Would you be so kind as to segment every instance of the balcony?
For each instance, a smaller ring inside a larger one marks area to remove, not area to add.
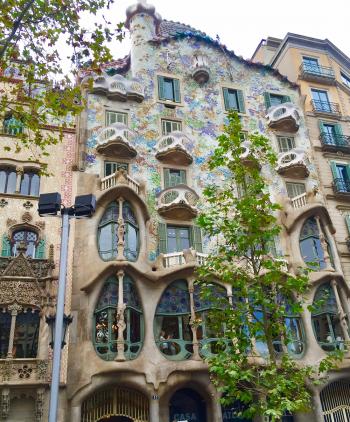
[[[302,63],[299,69],[300,78],[304,80],[316,82],[333,85],[336,83],[335,73],[331,67],[326,67],[318,65],[311,65]]]
[[[333,181],[333,186],[334,194],[338,197],[343,197],[349,200],[350,196],[350,181],[348,181],[342,178],[335,178]]]
[[[209,80],[210,74],[208,62],[208,57],[203,54],[195,54],[193,58],[192,69],[192,76],[195,81],[199,84],[201,85],[205,83]]]
[[[323,151],[341,151],[345,152],[350,153],[350,136],[341,135],[337,134],[333,134],[322,132],[320,135],[320,139]]]
[[[201,265],[205,264],[206,259],[208,255],[203,253],[198,252],[191,248],[183,251],[164,254],[160,254],[158,261],[160,261],[158,267],[160,269],[164,269],[171,268],[175,266],[179,266],[187,264],[192,263],[196,265]]]
[[[187,145],[192,144],[191,140],[184,134],[180,131],[174,131],[169,134],[161,137],[157,144],[156,149],[156,158],[159,160],[169,164],[180,165],[188,165],[192,163],[193,159],[188,149]]]
[[[276,171],[280,174],[287,177],[294,178],[303,179],[309,176],[308,165],[309,161],[306,154],[304,150],[294,149],[284,153],[279,156],[277,163]]]
[[[293,133],[298,131],[300,122],[300,115],[296,107],[293,103],[287,102],[274,106],[270,107],[266,116],[268,123],[269,128],[277,130],[289,132]]]
[[[159,214],[166,218],[170,218],[182,220],[190,220],[197,216],[197,210],[196,206],[199,198],[196,192],[187,186],[188,185],[181,184],[174,187],[167,188],[160,193],[158,197],[157,208]]]
[[[138,81],[134,80],[128,80],[123,76],[118,74],[111,76],[104,72],[99,75],[95,75],[93,78],[93,83],[92,92],[96,94],[105,95],[111,100],[122,101],[124,102],[128,100],[139,102],[142,102],[144,99],[144,90],[142,86]],[[89,76],[85,78],[87,81],[90,77]]]
[[[136,150],[131,143],[137,135],[125,125],[122,123],[114,123],[101,131],[98,137],[96,148],[97,152],[103,154],[111,156],[116,156],[119,158],[134,158],[137,154]]]
[[[100,190],[105,191],[113,188],[119,186],[127,186],[135,192],[139,196],[144,196],[145,190],[143,185],[142,185],[127,174],[126,170],[122,169],[118,169],[115,173],[100,179]]]
[[[30,359],[0,359],[0,382],[8,385],[15,384],[25,385],[26,384],[30,385],[37,384],[41,385],[49,382],[49,377],[50,373],[48,360]]]
[[[311,103],[313,110],[314,113],[320,115],[324,115],[330,117],[339,117],[341,113],[340,114],[340,109],[339,104],[326,101],[312,100]]]

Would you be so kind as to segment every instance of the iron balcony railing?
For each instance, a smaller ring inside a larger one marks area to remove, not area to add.
[[[333,184],[334,192],[337,194],[350,194],[350,181],[348,181],[342,178],[335,178],[333,182]]]
[[[331,114],[338,115],[340,114],[340,108],[338,103],[334,103],[326,101],[312,100],[313,111],[315,112]]]
[[[324,132],[323,131],[320,135],[320,140],[322,145],[325,147],[343,148],[350,149],[350,136],[348,136],[337,134],[332,134]]]
[[[334,71],[331,67],[327,67],[318,65],[314,65],[303,63],[302,63],[299,69],[300,70],[300,74],[302,77],[315,78],[319,78],[326,79],[335,80],[335,75]]]

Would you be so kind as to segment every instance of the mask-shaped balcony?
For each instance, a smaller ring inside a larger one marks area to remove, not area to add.
[[[209,80],[210,74],[207,55],[206,57],[204,54],[196,54],[193,56],[192,69],[192,76],[195,81],[200,85],[205,83]]]
[[[277,163],[276,169],[279,174],[287,177],[294,178],[303,179],[309,176],[308,163],[308,159],[306,155],[304,150],[298,149],[293,149],[293,150],[280,154]]]
[[[157,209],[160,215],[166,218],[178,219],[181,220],[189,220],[194,218],[197,214],[197,210],[196,206],[199,198],[196,192],[187,186],[187,185],[181,184],[176,186],[165,189],[159,194],[158,198]]]
[[[298,131],[300,122],[300,116],[298,111],[296,107],[293,103],[286,102],[269,108],[266,117],[268,121],[268,126],[272,129],[289,132],[294,132]]]
[[[129,100],[138,102],[142,102],[144,99],[144,90],[142,85],[138,81],[134,80],[127,80],[124,76],[116,74],[117,75],[110,76],[106,73],[103,72],[102,74],[93,76],[93,81],[92,92],[98,94],[102,95],[106,95],[109,99],[119,101],[125,101]],[[85,78],[88,79],[89,77]]]
[[[243,150],[243,151],[240,156],[241,161],[246,165],[251,167],[255,166],[260,168],[260,165],[256,159],[256,157],[254,153],[252,153],[251,149],[251,145],[250,141],[246,140],[242,142],[241,146]]]
[[[180,131],[174,131],[169,134],[161,137],[157,144],[156,149],[156,158],[159,160],[169,164],[182,165],[188,165],[192,163],[193,159],[186,146],[188,144],[191,142],[189,138]]]
[[[137,152],[131,143],[135,139],[136,134],[125,125],[122,123],[114,123],[101,131],[98,137],[98,141],[96,147],[97,152],[108,155],[115,155],[121,158],[132,158],[136,156]]]

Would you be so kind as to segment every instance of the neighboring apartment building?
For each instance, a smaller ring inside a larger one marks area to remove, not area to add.
[[[70,204],[72,199],[73,180],[72,165],[75,158],[75,130],[73,126],[65,130],[63,142],[48,149],[50,155],[41,159],[35,159],[32,155],[38,152],[33,145],[31,149],[23,149],[19,152],[14,152],[14,146],[22,132],[27,130],[19,120],[14,117],[9,103],[9,111],[1,118],[0,131],[0,233],[1,238],[0,271],[0,420],[15,422],[45,422],[48,417],[49,387],[51,372],[50,332],[44,316],[54,315],[60,245],[60,219],[41,218],[37,213],[39,193],[60,191],[64,204]],[[23,83],[18,67],[14,65],[1,73],[1,90]],[[54,134],[58,132],[53,121],[51,126],[42,129]],[[45,164],[51,176],[45,177],[40,173]],[[65,365],[63,365],[61,382],[63,386],[66,380]],[[69,267],[68,280],[69,287],[71,280],[71,267]],[[12,102],[21,102],[22,98],[11,98]],[[11,147],[11,152],[6,151],[5,147]],[[67,358],[65,349],[63,360]]]
[[[311,151],[299,88],[270,67],[244,61],[203,33],[183,24],[163,20],[152,6],[141,1],[127,9],[126,25],[131,35],[131,51],[129,56],[109,64],[97,75],[81,72],[81,84],[86,87],[87,106],[78,123],[77,194],[94,193],[97,198],[97,211],[92,219],[80,221],[75,227],[72,302],[74,321],[70,330],[67,391],[61,394],[61,409],[67,408],[66,420],[88,422],[180,422],[236,422],[232,408],[221,408],[218,393],[211,383],[203,357],[215,351],[215,340],[207,330],[205,316],[210,304],[202,302],[194,283],[196,265],[204,261],[212,243],[195,224],[195,218],[203,205],[202,191],[207,184],[222,181],[226,175],[224,170],[211,172],[206,163],[216,144],[216,136],[221,133],[229,109],[238,110],[245,131],[258,131],[268,136],[279,155],[276,169],[262,168],[269,183],[272,198],[285,206],[279,215],[283,230],[275,248],[288,258],[290,271],[317,262],[317,271],[312,272],[309,301],[327,296],[323,305],[311,314],[307,307],[301,316],[288,318],[293,338],[288,351],[301,362],[314,363],[333,350],[342,349],[348,339],[348,287],[345,282],[334,237],[334,225],[325,205]],[[350,391],[349,382],[325,385],[323,391],[312,390],[315,408],[311,414],[286,416],[285,421],[322,421],[325,405],[332,413],[344,410],[339,400],[348,400]],[[232,298],[232,286],[217,284],[214,292]],[[264,355],[265,345],[256,343],[256,352]],[[203,320],[198,328],[195,321],[199,315]],[[345,377],[346,369],[332,378]],[[92,92],[88,82],[93,77]]]

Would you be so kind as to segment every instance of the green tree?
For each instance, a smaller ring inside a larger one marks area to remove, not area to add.
[[[205,265],[198,269],[198,281],[202,287],[202,294],[212,301],[210,283],[216,280],[231,284],[233,293],[233,307],[223,307],[219,302],[216,307],[222,310],[213,310],[210,320],[214,330],[220,331],[220,327],[225,326],[225,341],[229,340],[230,348],[219,347],[216,355],[208,359],[209,368],[213,381],[223,394],[223,403],[228,404],[238,400],[245,405],[244,417],[269,416],[271,421],[279,420],[285,412],[307,411],[311,407],[310,382],[318,383],[341,356],[337,354],[331,355],[315,366],[303,365],[292,359],[288,352],[289,345],[295,340],[287,322],[287,317],[297,317],[302,312],[303,296],[308,290],[308,270],[300,270],[298,274],[288,272],[285,259],[275,256],[273,245],[281,230],[277,220],[279,205],[272,202],[264,176],[266,168],[275,168],[276,156],[271,147],[269,139],[259,134],[249,134],[246,141],[242,142],[242,128],[237,113],[229,113],[229,121],[222,135],[217,138],[218,145],[209,161],[209,168],[216,171],[223,167],[228,168],[231,176],[221,186],[213,185],[206,188],[204,194],[208,205],[199,218],[199,224],[210,237],[217,239],[217,250],[210,255]]]
[[[114,0],[55,0],[51,1],[41,0],[8,0],[1,3],[0,26],[0,115],[4,122],[4,131],[16,136],[14,144],[17,150],[24,146],[46,154],[47,146],[57,143],[57,136],[48,130],[50,126],[54,125],[59,128],[59,138],[62,138],[62,131],[82,108],[81,88],[72,86],[70,79],[64,72],[62,64],[68,58],[72,65],[70,71],[73,76],[77,68],[87,65],[90,69],[98,71],[102,63],[112,59],[107,43],[116,39],[122,40],[123,34],[123,23],[113,25],[104,18],[103,11],[108,11]],[[52,80],[61,82],[53,84]]]

